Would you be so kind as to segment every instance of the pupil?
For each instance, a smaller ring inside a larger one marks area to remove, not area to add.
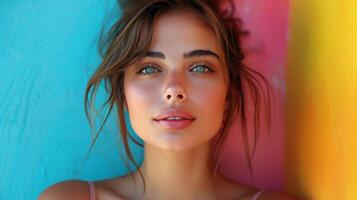
[[[197,68],[199,72],[203,72],[204,70],[202,66],[201,66],[197,67]]]
[[[153,72],[153,68],[148,68],[148,72],[151,73]]]

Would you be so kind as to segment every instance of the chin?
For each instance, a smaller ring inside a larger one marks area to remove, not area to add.
[[[209,146],[210,140],[212,139],[208,138],[198,137],[197,138],[189,137],[184,137],[180,136],[180,133],[169,133],[165,134],[164,132],[164,134],[157,138],[156,138],[150,142],[149,140],[148,143],[152,146],[164,151],[181,152],[188,151],[196,148],[206,144]]]

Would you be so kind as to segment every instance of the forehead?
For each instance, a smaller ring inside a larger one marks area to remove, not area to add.
[[[194,49],[209,49],[221,54],[220,44],[219,46],[218,40],[212,28],[197,14],[190,10],[186,9],[180,9],[166,12],[160,15],[154,23],[153,30],[153,35],[150,49],[155,50],[166,51],[170,54],[170,50],[179,50],[186,51]]]

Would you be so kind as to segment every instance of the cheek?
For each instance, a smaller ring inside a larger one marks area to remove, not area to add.
[[[134,130],[139,134],[141,131],[146,129],[147,123],[152,116],[150,108],[154,105],[157,100],[157,90],[148,84],[141,84],[137,82],[128,82],[123,84],[126,86],[124,88],[129,114],[131,124]]]
[[[151,95],[152,95],[149,89],[149,88],[144,87],[136,85],[137,84],[126,84],[130,86],[125,87],[125,93],[126,99],[130,113],[138,113],[135,111],[146,111],[144,110],[146,109],[142,110],[143,107],[147,109],[151,102],[150,103]]]
[[[206,87],[206,89],[197,90],[196,94],[194,95],[195,97],[196,104],[199,108],[202,119],[206,125],[212,129],[216,129],[220,127],[223,119],[224,110],[225,106],[225,99],[227,91],[227,89],[224,84],[217,84],[215,85],[211,85],[211,87]]]

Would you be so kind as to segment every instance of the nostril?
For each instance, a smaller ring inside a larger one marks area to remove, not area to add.
[[[179,95],[176,96],[177,99],[184,99],[184,95],[179,94]],[[167,99],[171,99],[172,97],[172,95],[167,95],[167,97],[166,95]]]

